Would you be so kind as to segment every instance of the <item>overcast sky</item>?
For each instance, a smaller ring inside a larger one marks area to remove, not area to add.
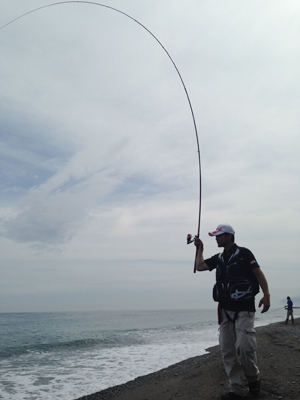
[[[195,246],[186,244],[186,234],[197,234],[199,199],[199,175],[196,137],[190,108],[179,76],[164,50],[146,30],[129,18],[113,10],[93,4],[81,4],[76,2],[48,7],[29,14],[0,30],[1,63],[0,120],[1,177],[0,182],[0,249],[1,253],[0,312],[120,309],[194,308],[216,308],[211,295],[215,277],[214,272],[193,273]],[[215,240],[206,234],[222,223],[230,223],[236,231],[236,243],[252,250],[269,282],[273,309],[283,306],[288,295],[300,306],[300,269],[297,253],[300,234],[299,191],[300,7],[299,1],[253,0],[114,0],[103,3],[128,14],[149,29],[165,47],[175,62],[185,83],[193,108],[199,136],[202,168],[202,210],[200,235],[204,242],[206,258],[218,252]],[[29,11],[50,3],[44,0],[1,0],[0,27]]]

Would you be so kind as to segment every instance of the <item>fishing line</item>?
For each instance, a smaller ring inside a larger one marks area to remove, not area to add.
[[[42,6],[29,11],[21,15],[0,27],[0,31],[1,30],[18,20],[28,15],[43,9],[55,6],[66,4],[72,4],[77,3],[94,5],[106,8],[116,12],[125,16],[135,22],[148,32],[157,42],[161,47],[164,51],[172,63],[179,77],[185,92],[186,96],[189,106],[192,117],[196,139],[198,156],[199,174],[199,213],[198,218],[197,237],[199,237],[200,229],[201,212],[202,190],[201,169],[200,148],[198,135],[196,123],[194,113],[188,92],[186,86],[180,73],[174,61],[167,50],[164,46],[154,34],[146,27],[140,22],[128,14],[120,10],[110,6],[103,4],[95,2],[87,1],[62,1]],[[196,273],[196,260],[195,258],[194,271]],[[196,255],[197,257],[197,250]]]

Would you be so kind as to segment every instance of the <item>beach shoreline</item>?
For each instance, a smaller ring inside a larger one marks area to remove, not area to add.
[[[206,354],[190,358],[153,373],[139,377],[126,383],[108,388],[95,393],[78,398],[76,400],[168,400],[180,399],[184,400],[199,399],[218,399],[220,395],[228,391],[228,382],[224,370],[219,347],[218,345],[208,349]],[[286,399],[295,400],[300,398],[300,318],[296,318],[294,325],[278,322],[256,328],[258,348],[257,352],[258,358],[258,365],[261,372],[261,378],[262,394],[257,398],[263,398],[267,400],[280,399]],[[249,395],[246,399],[254,399]]]

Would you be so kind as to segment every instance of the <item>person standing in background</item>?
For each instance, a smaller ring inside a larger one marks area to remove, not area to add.
[[[289,296],[287,298],[287,305],[285,307],[287,310],[287,315],[286,319],[285,324],[288,324],[289,319],[290,315],[291,317],[292,324],[294,324],[293,309],[293,303]]]

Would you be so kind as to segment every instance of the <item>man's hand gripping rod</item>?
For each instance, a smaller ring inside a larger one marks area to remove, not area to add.
[[[194,242],[196,238],[200,237],[197,235],[194,236],[194,237],[190,234],[188,234],[187,237],[187,244],[190,244]],[[198,250],[198,247],[196,247],[195,261],[194,264],[194,273],[196,273],[196,262]]]

